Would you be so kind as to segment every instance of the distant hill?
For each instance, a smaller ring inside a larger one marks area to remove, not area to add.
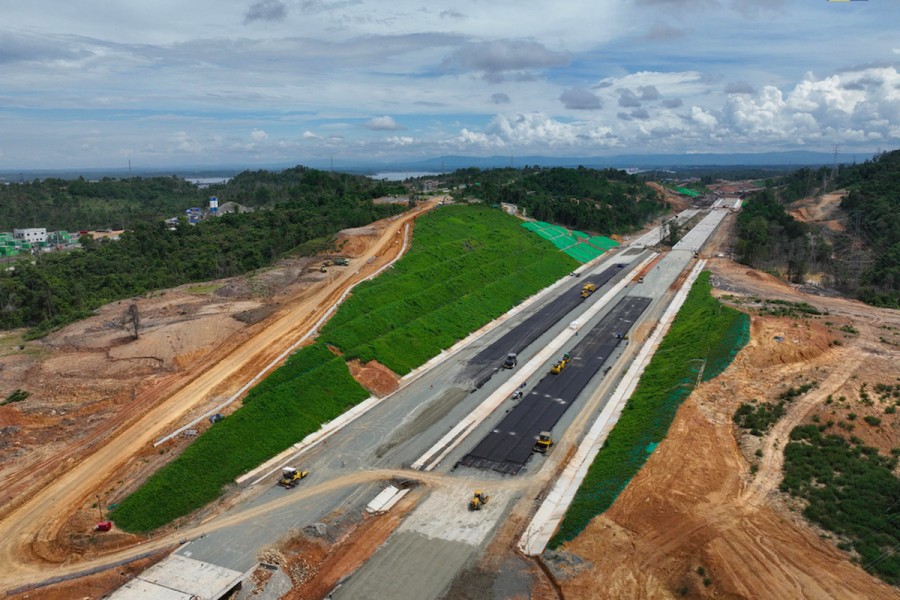
[[[377,162],[363,159],[309,158],[298,161],[311,168],[361,174],[389,171],[415,171],[446,172],[473,167],[485,169],[531,165],[546,167],[568,167],[662,169],[721,166],[790,167],[832,165],[834,157],[831,153],[803,151],[786,151],[761,153],[627,154],[609,156],[585,156],[555,157],[539,155],[517,156],[469,156],[451,155],[422,159],[383,161]],[[0,182],[16,182],[47,178],[72,179],[82,176],[91,179],[110,177],[177,175],[183,177],[229,177],[248,169],[282,170],[292,167],[297,163],[292,164],[236,165],[197,169],[182,168],[142,170],[111,169],[0,171]],[[844,164],[871,159],[872,155],[859,153],[848,160],[848,155],[838,156],[838,163]]]

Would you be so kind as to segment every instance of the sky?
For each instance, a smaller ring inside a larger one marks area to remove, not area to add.
[[[602,156],[624,154],[736,153],[799,150],[863,154],[900,147],[900,0],[833,2],[825,0],[430,0],[198,0],[184,1],[30,0],[6,11],[0,25],[0,169],[127,168],[157,168],[303,164],[304,160],[387,162],[450,156]]]

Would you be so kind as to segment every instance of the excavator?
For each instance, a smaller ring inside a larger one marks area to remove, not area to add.
[[[546,454],[549,449],[553,444],[552,436],[551,432],[547,431],[542,431],[539,435],[537,440],[533,448],[533,451],[542,454]]]
[[[469,510],[481,510],[488,501],[489,500],[489,496],[480,491],[475,491],[473,497],[469,503]]]
[[[278,485],[286,489],[290,489],[296,486],[299,481],[305,478],[310,473],[307,471],[299,471],[293,467],[284,467],[282,470],[282,478],[279,480]]]
[[[567,365],[570,360],[570,356],[569,353],[565,353],[562,359],[558,361],[551,367],[550,372],[552,374],[559,374]]]

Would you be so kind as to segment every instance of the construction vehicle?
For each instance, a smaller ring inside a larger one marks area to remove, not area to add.
[[[506,358],[503,364],[503,368],[510,369],[514,368],[517,364],[517,357],[516,353],[509,353]]]
[[[305,478],[310,473],[307,471],[299,471],[293,467],[284,467],[282,470],[282,478],[279,480],[278,485],[287,489],[290,489],[296,486],[299,481]]]
[[[103,509],[103,505],[99,495],[97,495],[97,504],[99,512],[100,518],[96,525],[95,531],[102,532],[107,532],[111,530],[112,526],[112,522],[104,518]]]
[[[570,359],[569,353],[565,353],[562,359],[558,361],[552,366],[550,370],[551,374],[559,374],[567,365]]]
[[[549,449],[553,444],[551,432],[547,431],[542,431],[539,435],[537,440],[533,448],[533,451],[543,454],[546,454]]]
[[[349,259],[345,258],[336,258],[331,262],[336,266],[348,266],[349,264]]]
[[[469,510],[481,510],[488,501],[489,500],[489,496],[480,491],[475,491],[473,497],[469,503]]]
[[[582,287],[581,294],[582,298],[586,298],[596,291],[597,287],[594,283],[587,283]]]

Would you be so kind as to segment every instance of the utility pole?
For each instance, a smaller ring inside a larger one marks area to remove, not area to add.
[[[832,178],[834,181],[837,177],[837,163],[838,151],[839,145],[835,144],[833,148],[833,159],[832,174]]]

